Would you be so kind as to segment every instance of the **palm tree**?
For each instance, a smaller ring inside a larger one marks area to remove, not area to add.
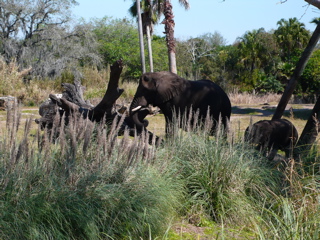
[[[309,23],[313,23],[317,25],[320,23],[320,18],[318,17],[319,18],[315,18]]]
[[[161,23],[165,25],[165,30],[167,46],[168,50],[169,66],[169,70],[174,73],[177,73],[176,60],[175,51],[174,28],[175,24],[173,19],[174,17],[173,13],[172,8],[171,0],[141,0],[144,5],[143,9],[145,14],[145,25],[147,30],[148,25],[152,29],[154,23],[156,23],[160,14],[164,14],[165,19]],[[189,9],[189,0],[179,0],[179,2],[185,9]],[[134,14],[134,6],[130,7],[133,11],[130,11]],[[148,34],[148,31],[145,32]],[[136,1],[138,4],[138,0]],[[149,55],[150,57],[150,52]]]
[[[246,65],[247,65],[248,70],[252,73],[254,69],[259,68],[260,68],[261,64],[261,58],[260,60],[261,52],[262,51],[264,46],[263,46],[261,40],[260,42],[259,34],[261,34],[265,32],[264,28],[259,28],[261,29],[246,32],[243,36],[238,38],[239,42],[239,48],[241,56],[241,62],[242,62]]]
[[[165,17],[165,18],[162,22],[165,26],[165,30],[167,46],[168,50],[169,66],[169,70],[174,73],[177,73],[176,60],[175,50],[174,29],[175,24],[173,19],[174,17],[173,13],[172,8],[171,0],[159,0],[155,1],[158,6],[158,9],[163,9],[163,13]],[[189,1],[187,0],[179,0],[179,2],[185,9],[189,9]]]
[[[293,53],[295,49],[303,49],[306,45],[307,44],[310,37],[310,35],[309,31],[305,29],[305,25],[304,24],[299,22],[297,18],[290,18],[289,20],[281,19],[281,20],[277,22],[278,28],[274,33],[276,37],[277,41],[279,45],[283,50],[284,51],[283,55],[285,59],[290,61],[292,54]]]
[[[153,31],[154,27],[153,26],[158,22],[160,14],[158,10],[157,12],[156,5],[150,0],[143,0],[141,2],[142,10],[143,12],[141,13],[142,23],[143,35],[146,35],[148,47],[149,57],[150,72],[153,72],[153,60],[152,51],[151,38]],[[137,17],[137,1],[133,3],[134,4],[130,7],[129,11],[133,17]]]

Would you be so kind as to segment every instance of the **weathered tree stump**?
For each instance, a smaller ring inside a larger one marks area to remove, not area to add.
[[[2,96],[4,97],[0,97],[0,111],[4,111],[10,109],[12,109],[17,103],[17,99],[15,97],[9,96]]]
[[[50,132],[55,124],[57,126],[57,115],[59,119],[59,125],[63,121],[67,126],[71,117],[81,117],[85,119],[88,119],[93,122],[98,122],[105,121],[104,124],[111,125],[114,120],[118,121],[118,123],[123,120],[122,124],[120,134],[126,129],[128,130],[130,136],[135,136],[142,133],[135,130],[133,122],[129,116],[124,116],[115,109],[115,102],[120,97],[124,90],[119,88],[119,79],[123,68],[122,61],[118,59],[111,67],[110,77],[107,89],[101,101],[95,106],[91,105],[89,102],[84,100],[83,95],[83,87],[79,81],[75,79],[74,84],[64,83],[62,85],[65,89],[61,98],[52,94],[49,95],[49,99],[40,106],[39,111],[41,118],[35,120],[41,127],[41,129],[46,129]],[[154,135],[150,132],[148,132],[149,140],[148,138],[150,144],[156,138],[156,142],[160,142],[160,138]],[[149,114],[149,110],[145,112],[141,112],[139,118],[144,119]]]

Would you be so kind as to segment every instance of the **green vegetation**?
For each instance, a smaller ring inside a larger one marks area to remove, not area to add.
[[[6,95],[10,94],[20,98],[25,105],[38,105],[44,95],[34,96],[38,92],[59,90],[61,82],[72,82],[74,78],[81,79],[83,85],[89,88],[105,88],[108,77],[109,68],[117,59],[122,59],[124,64],[122,80],[136,82],[141,74],[139,46],[137,24],[129,19],[114,19],[107,16],[100,19],[92,19],[87,22],[75,20],[72,25],[69,12],[75,1],[69,0],[49,1],[49,2],[40,6],[33,4],[20,8],[20,3],[5,1],[0,19],[6,24],[12,22],[14,26],[4,26],[7,32],[0,36],[0,46],[1,56],[0,71],[8,66],[9,72],[17,72],[16,77],[20,77],[21,81],[9,87],[7,83],[11,83],[5,75],[0,75],[0,95]],[[311,34],[299,20],[295,18],[278,20],[276,29],[268,31],[263,28],[248,30],[232,44],[227,45],[225,39],[217,32],[204,34],[184,40],[176,38],[176,56],[178,75],[190,79],[209,79],[219,84],[228,92],[235,91],[266,94],[282,92],[310,38]],[[320,49],[316,47],[295,90],[294,94],[312,103],[319,92],[319,61]],[[168,61],[166,41],[164,37],[152,36],[152,46],[154,71],[168,70]],[[99,94],[93,91],[87,95],[94,98]],[[29,34],[24,29],[33,30]],[[61,22],[52,22],[61,18]],[[150,69],[147,63],[146,69]],[[25,96],[32,94],[32,97]]]
[[[277,167],[270,166],[263,157],[244,144],[241,137],[224,139],[222,133],[210,138],[204,129],[193,127],[194,131],[186,132],[177,129],[174,138],[167,140],[161,147],[150,146],[143,136],[134,140],[126,134],[118,140],[116,136],[117,128],[109,129],[101,125],[94,125],[86,121],[74,123],[63,129],[58,139],[53,139],[43,132],[30,133],[33,121],[27,120],[23,126],[20,122],[19,111],[14,110],[7,113],[7,128],[0,126],[0,186],[2,190],[0,194],[0,239],[117,239],[197,239],[203,237],[222,239],[269,239],[275,236],[279,239],[318,239],[320,218],[317,212],[319,208],[319,157],[316,151],[304,158],[304,162],[297,164],[293,160]]]
[[[37,113],[35,107],[25,110],[14,108],[0,114],[0,239],[202,239],[319,239],[320,219],[319,215],[320,163],[318,145],[299,164],[292,160],[273,167],[258,153],[245,144],[242,139],[244,128],[249,125],[249,119],[232,119],[231,132],[227,139],[219,132],[217,136],[209,137],[206,131],[196,126],[191,132],[176,131],[175,136],[157,147],[149,145],[144,135],[136,139],[129,137],[127,132],[119,138],[117,125],[111,128],[85,121],[71,122],[68,127],[62,127],[58,139],[41,131],[31,118],[25,117]],[[13,95],[25,106],[38,106],[52,93],[62,93],[61,84],[78,78],[86,89],[84,98],[95,104],[104,95],[109,77],[109,67],[115,60],[123,59],[124,67],[121,77],[120,87],[126,89],[117,103],[128,106],[135,92],[140,74],[139,51],[136,24],[126,19],[94,19],[87,23],[79,22],[70,27],[68,10],[76,2],[72,0],[58,0],[42,5],[31,4],[22,8],[16,2],[4,1],[0,18],[5,23],[12,23],[0,37],[0,95]],[[278,21],[278,28],[269,32],[262,28],[248,31],[232,45],[227,45],[219,33],[206,33],[199,37],[176,41],[178,74],[188,79],[210,78],[228,91],[232,103],[237,105],[232,111],[260,118],[272,113],[273,109],[263,110],[261,104],[279,103],[279,96],[288,80],[311,35],[297,19],[282,20]],[[296,88],[295,97],[311,103],[315,100],[320,88],[319,72],[320,50],[316,48]],[[168,60],[165,39],[158,36],[152,36],[154,71],[168,70]],[[295,122],[300,133],[310,113],[310,109],[295,109],[284,114]],[[164,117],[159,115],[150,120],[149,130],[160,136],[164,135]],[[255,105],[254,109],[248,108],[248,104]],[[58,19],[62,22],[51,22]]]

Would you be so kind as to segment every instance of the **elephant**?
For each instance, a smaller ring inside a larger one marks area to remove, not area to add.
[[[245,131],[245,141],[246,141],[256,146],[256,149],[262,152],[270,161],[273,160],[279,149],[285,152],[286,158],[289,158],[298,139],[298,134],[297,130],[293,124],[289,120],[283,119],[277,119],[275,120],[262,120],[255,123],[251,126],[247,127]]]
[[[182,116],[189,116],[190,113],[193,113],[190,122],[195,121],[197,117],[201,122],[205,122],[208,112],[213,120],[211,133],[213,133],[220,118],[224,128],[226,128],[231,114],[231,103],[229,98],[220,86],[209,80],[199,80],[195,81],[187,80],[174,73],[166,71],[161,71],[159,72],[153,72],[145,73],[140,77],[139,84],[129,109],[129,116],[131,116],[137,130],[140,131],[145,128],[148,124],[144,118],[146,116],[145,112],[143,114],[139,113],[145,111],[149,105],[151,105],[159,107],[165,117],[166,127],[166,136],[170,135],[171,131],[171,125],[176,117],[178,117],[180,121],[180,127],[182,124]]]

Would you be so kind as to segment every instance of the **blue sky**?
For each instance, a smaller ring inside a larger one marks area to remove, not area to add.
[[[315,17],[320,17],[320,10],[307,4],[304,0],[288,0],[281,5],[280,0],[189,0],[190,4],[190,9],[186,11],[180,4],[178,0],[171,0],[176,23],[175,30],[175,38],[185,39],[191,37],[196,37],[203,34],[218,32],[226,39],[228,44],[232,44],[237,38],[242,36],[245,32],[263,27],[267,31],[278,28],[276,23],[282,18],[287,19],[295,17],[301,22],[305,24],[307,29],[313,31],[316,25],[308,23]],[[77,0],[79,5],[73,8],[73,14],[77,19],[82,17],[88,20],[95,18],[101,18],[105,16],[110,16],[116,18],[131,18],[128,10],[134,0]],[[159,35],[163,35],[164,26],[160,24],[155,27],[155,34]]]

